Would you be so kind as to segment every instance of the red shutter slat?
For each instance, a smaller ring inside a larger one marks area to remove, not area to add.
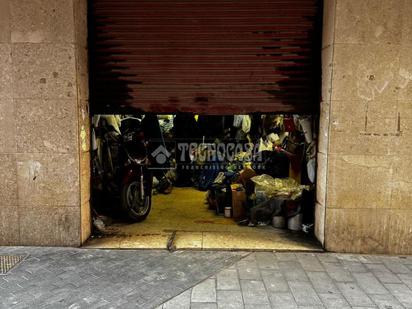
[[[320,74],[321,0],[118,0],[91,0],[89,10],[90,82],[92,111],[96,113],[147,112],[165,113],[186,112],[213,114],[272,112],[318,113],[320,94]]]

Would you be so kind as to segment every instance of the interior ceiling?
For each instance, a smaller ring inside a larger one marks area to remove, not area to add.
[[[250,113],[259,112],[315,113],[319,110],[320,90],[321,0],[115,0],[95,0],[90,2],[89,17],[91,107],[93,113],[132,112],[148,112],[165,113],[188,112],[208,114]]]

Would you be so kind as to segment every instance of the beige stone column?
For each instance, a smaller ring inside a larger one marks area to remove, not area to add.
[[[325,5],[325,20],[323,52],[323,96],[321,120],[317,217],[316,232],[328,250],[342,252],[388,253],[401,254],[412,254],[412,56],[412,0],[326,0]]]
[[[90,232],[89,190],[88,121],[86,0],[0,0],[0,245],[26,245],[79,246]]]

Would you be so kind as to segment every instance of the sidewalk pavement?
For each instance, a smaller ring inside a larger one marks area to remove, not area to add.
[[[334,308],[338,309],[353,308],[381,308],[385,309],[412,308],[412,257],[399,257],[317,253],[232,252],[212,251],[179,251],[175,252],[142,250],[101,250],[58,248],[0,247],[0,256],[8,256],[8,262],[13,260],[10,256],[24,256],[24,260],[7,273],[0,276],[0,308],[145,308],[179,309],[236,308],[254,308],[258,309],[273,308]]]
[[[319,253],[254,253],[167,302],[157,309],[179,309],[254,308],[258,309],[275,308],[283,309],[296,308],[329,308],[338,309],[355,308],[362,309],[376,308],[387,309],[412,308],[412,257],[397,257],[354,255]]]
[[[156,307],[171,298],[179,294],[226,267],[231,265],[243,257],[246,253],[226,252],[209,252],[183,251],[171,253],[167,251],[135,250],[105,250],[54,248],[32,248],[26,247],[12,248],[0,247],[0,256],[25,256],[24,260],[4,275],[0,275],[0,309],[21,308],[27,309],[48,308],[52,309],[67,308],[73,309],[82,308],[141,308],[148,309]]]

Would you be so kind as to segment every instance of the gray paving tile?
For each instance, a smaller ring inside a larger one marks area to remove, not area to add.
[[[244,308],[243,298],[242,295],[241,291],[218,291],[217,294],[217,300],[218,308],[233,309],[239,309]]]
[[[341,263],[333,263],[325,262],[324,265],[325,269],[329,275],[332,279],[338,282],[352,282],[355,280],[354,279],[351,274],[347,269],[345,269]]]
[[[28,258],[7,277],[7,282],[3,277],[0,281],[0,308],[10,308],[12,304],[17,308],[67,308],[71,307],[90,308],[103,308],[111,306],[115,308],[154,308],[162,304],[169,299],[189,289],[194,285],[237,261],[246,254],[230,252],[199,252],[179,251],[172,253],[166,251],[146,250],[95,250],[89,249],[20,247],[22,248],[0,248],[0,254],[10,254],[10,252],[29,254]],[[188,308],[180,297],[169,302],[168,306]],[[18,291],[19,284],[24,287],[24,294]]]
[[[368,270],[369,270],[383,283],[402,283],[398,276],[390,271],[384,264],[365,264]]]
[[[330,294],[320,293],[319,296],[327,309],[349,309],[351,308],[349,304],[344,297],[340,294]]]
[[[269,296],[272,307],[276,309],[294,309],[298,308],[298,306],[292,294],[293,293],[288,292],[286,293],[270,293]]]
[[[214,279],[208,279],[193,287],[191,294],[191,302],[196,303],[215,303],[216,301],[216,280]]]
[[[412,265],[412,256],[402,256],[401,259],[403,264],[408,265]]]
[[[398,276],[401,281],[405,284],[412,290],[412,274],[399,274]]]
[[[331,253],[340,261],[347,261],[356,262],[360,262],[359,257],[359,255],[350,254],[342,253]]]
[[[347,300],[351,306],[366,307],[370,306],[374,306],[374,303],[372,301],[364,291],[355,283],[345,282],[340,282],[342,283],[337,283],[337,285],[340,290]]]
[[[386,288],[380,283],[372,273],[356,273],[352,274],[355,278],[360,287],[368,294],[387,294],[388,292]]]
[[[241,260],[243,261],[256,261],[256,256],[254,251],[253,253],[251,253],[246,256]]]
[[[288,282],[293,295],[295,299],[297,304],[301,306],[311,306],[322,305],[322,303],[319,297],[309,282]]]
[[[190,309],[191,297],[191,289],[189,289],[164,304],[163,305],[163,309]]]
[[[352,273],[355,273],[368,272],[368,270],[363,263],[356,261],[350,261],[342,260],[341,262],[344,268],[345,269]]]
[[[398,300],[393,296],[389,294],[384,294],[382,295],[370,295],[370,296],[375,303],[377,305],[379,309],[402,309],[404,308]]]
[[[412,290],[408,288],[409,287],[404,284],[385,284],[385,286],[398,301],[404,306],[408,308],[412,308]]]
[[[309,281],[309,279],[306,274],[306,273],[303,268],[298,261],[282,261],[278,263],[281,271],[283,275],[287,281]]]
[[[318,259],[316,254],[312,253],[302,253],[297,255],[298,260],[300,263],[303,269],[308,272],[310,271],[314,272],[319,271],[324,271],[324,269],[322,265]]]
[[[222,271],[218,273],[216,277],[217,279],[217,289],[220,290],[240,290],[240,286],[238,273],[236,268],[228,269]]]
[[[269,292],[288,292],[289,288],[288,284],[283,275],[280,271],[276,270],[262,270],[261,273],[266,289]]]
[[[377,255],[359,255],[358,258],[358,260],[364,264],[376,264],[383,263],[381,256]]]
[[[326,272],[308,272],[307,274],[316,292],[321,293],[340,293],[340,292],[333,281]]]
[[[261,269],[279,269],[279,267],[277,263],[278,261],[274,253],[270,252],[257,252],[255,254],[258,268]]]
[[[339,263],[339,261],[335,256],[334,254],[328,253],[319,253],[317,257],[321,263]]]
[[[261,278],[259,270],[257,266],[257,263],[255,259],[251,259],[247,260],[243,259],[236,264],[240,279],[256,280],[260,280]]]
[[[291,252],[279,252],[275,253],[275,254],[278,261],[297,261],[297,257],[295,253]]]
[[[191,305],[190,309],[216,309],[218,308],[216,303],[191,303]]]
[[[402,260],[397,257],[382,257],[383,262],[385,265],[392,273],[397,274],[412,274],[412,272],[407,266],[402,263]]]
[[[245,309],[272,309],[272,307],[270,305],[266,304],[252,305],[246,304],[245,307]]]
[[[263,281],[249,280],[241,280],[241,285],[244,304],[252,305],[269,304],[269,301],[266,289],[265,288]]]

